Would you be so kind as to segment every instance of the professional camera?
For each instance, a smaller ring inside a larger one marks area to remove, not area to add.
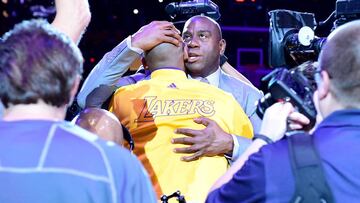
[[[312,61],[316,61],[321,48],[325,42],[327,38],[320,38],[315,36],[313,31],[316,27],[315,14],[285,10],[274,10],[269,12],[270,20],[269,55],[270,66],[277,68],[261,80],[267,82],[269,92],[262,98],[258,102],[257,109],[257,113],[261,119],[266,109],[274,103],[278,101],[289,101],[296,107],[299,112],[309,118],[310,124],[305,128],[310,128],[315,124],[316,114],[316,110],[311,97],[316,89],[316,84],[314,81],[314,75],[316,71],[316,67]]]
[[[316,119],[316,110],[312,98],[313,94],[317,87],[315,81],[314,76],[317,71],[316,62],[310,62],[310,61],[289,70],[285,68],[278,68],[273,71],[262,79],[263,80],[268,82],[268,86],[269,92],[264,97],[259,100],[257,107],[257,113],[261,119],[266,109],[274,103],[278,101],[288,101],[292,103],[297,109],[301,113],[310,119],[310,123],[306,128],[310,128],[314,126]]]
[[[335,27],[339,26],[347,22],[349,22],[353,20],[360,19],[360,0],[337,0],[336,3],[336,11],[332,14],[336,20],[335,19],[334,26]]]
[[[326,42],[326,38],[315,37],[314,31],[318,25],[316,22],[314,14],[308,13],[285,10],[274,10],[269,12],[270,20],[269,55],[270,66],[277,68],[261,80],[268,82],[269,93],[259,100],[257,108],[257,113],[261,118],[267,108],[277,101],[290,101],[299,111],[310,119],[311,123],[304,128],[309,129],[315,124],[316,112],[312,99],[313,94],[316,89],[316,84],[314,81],[314,75],[317,71],[316,64],[311,61],[316,61],[322,47]],[[332,22],[334,28],[347,22],[360,18],[360,0],[336,0],[336,9],[326,21],[319,23],[322,25]]]
[[[286,10],[274,10],[269,12],[270,21],[269,52],[270,67],[294,67],[308,61],[316,61],[322,47],[327,39],[315,36],[314,31],[317,27],[333,22],[333,29],[347,22],[360,18],[360,0],[336,0],[336,10],[330,15],[328,19],[318,24],[315,19],[315,15],[312,13],[301,12]]]
[[[217,21],[220,17],[219,7],[214,3],[210,0],[192,0],[188,1],[181,1],[180,3],[176,2],[170,3],[164,8],[167,13],[173,20],[178,21],[184,22],[185,21],[191,17],[197,15],[204,15],[209,17]]]
[[[294,67],[303,63],[309,60],[316,61],[322,46],[326,40],[326,38],[320,38],[315,36],[313,31],[316,27],[316,23],[314,14],[285,10],[274,10],[269,12],[270,20],[269,53],[270,67]]]

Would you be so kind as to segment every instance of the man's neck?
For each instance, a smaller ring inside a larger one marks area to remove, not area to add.
[[[209,84],[213,85],[217,87],[219,86],[219,79],[221,71],[220,66],[218,69],[205,77],[193,77],[190,75],[188,75],[188,78],[193,79],[201,80],[199,79],[203,78],[206,78],[208,80]]]
[[[5,109],[4,114],[3,120],[9,121],[24,120],[44,120],[59,121],[64,120],[66,112],[66,109],[65,105],[61,107],[57,107],[49,105],[43,102],[39,102],[35,104],[19,104],[8,107],[10,108]]]
[[[192,73],[188,72],[191,76],[191,78],[196,78],[200,77],[205,78],[214,73],[220,69],[220,66],[219,66],[215,68],[213,68],[209,71],[207,72],[196,73]]]

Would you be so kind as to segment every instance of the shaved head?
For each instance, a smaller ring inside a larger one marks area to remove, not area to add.
[[[76,119],[75,124],[93,133],[106,140],[115,142],[120,145],[124,144],[123,143],[123,132],[121,124],[115,115],[106,110],[102,109],[94,108],[87,108],[82,111]]]
[[[206,24],[211,26],[211,29],[213,29],[217,35],[216,35],[218,40],[221,40],[222,38],[222,33],[220,25],[213,19],[209,17],[200,15],[196,15],[198,16],[194,16],[187,20],[184,26],[185,27],[186,27],[191,23],[195,21],[200,21],[209,22]]]
[[[145,58],[146,63],[151,71],[157,68],[162,67],[176,67],[185,70],[184,65],[184,53],[183,46],[178,47],[172,44],[168,43],[161,43],[146,53]]]
[[[326,43],[319,57],[319,64],[321,69],[326,71],[329,74],[331,82],[330,89],[334,95],[341,103],[349,108],[358,107],[360,106],[360,30],[360,20],[356,20],[345,24],[337,28],[330,34]]]

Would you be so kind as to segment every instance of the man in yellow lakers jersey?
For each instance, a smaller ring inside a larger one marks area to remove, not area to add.
[[[183,194],[188,202],[204,202],[208,191],[212,185],[227,169],[227,160],[224,156],[203,157],[196,161],[190,162],[180,161],[181,155],[173,152],[174,145],[171,144],[171,139],[182,136],[174,133],[174,129],[181,128],[201,129],[205,126],[194,123],[194,119],[200,117],[206,117],[216,121],[221,128],[228,133],[238,135],[243,135],[248,138],[252,138],[253,130],[250,122],[243,110],[231,95],[211,85],[195,80],[188,79],[184,70],[184,53],[182,47],[177,47],[171,44],[163,43],[146,53],[145,60],[151,72],[151,79],[142,81],[135,84],[119,88],[114,95],[110,109],[129,130],[133,137],[136,146],[134,152],[142,162],[149,174],[159,198],[161,194],[170,194],[178,190]]]

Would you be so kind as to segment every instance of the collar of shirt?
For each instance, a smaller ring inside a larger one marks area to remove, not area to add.
[[[318,129],[324,127],[328,127],[347,126],[360,126],[360,110],[358,109],[345,109],[341,110],[338,110],[332,113],[325,118],[324,119],[319,125],[317,128]]]
[[[215,72],[207,76],[206,79],[210,82],[208,83],[214,86],[217,87],[219,86],[219,82],[220,78],[221,68],[219,67]],[[191,79],[199,80],[200,81],[202,77],[197,77],[193,78],[189,75],[188,74],[188,78]]]
[[[175,67],[159,67],[152,71],[151,75],[151,79],[157,79],[166,80],[175,81],[183,79],[187,79],[185,72],[179,68]]]

